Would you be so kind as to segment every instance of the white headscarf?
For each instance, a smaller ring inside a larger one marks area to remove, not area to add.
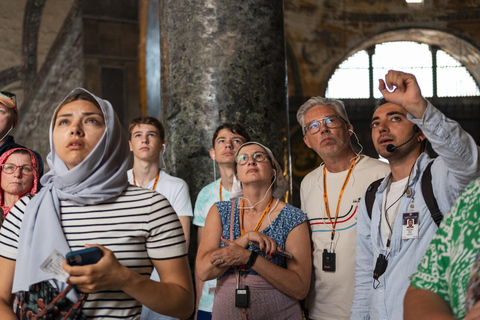
[[[59,206],[61,200],[68,200],[80,205],[97,204],[121,194],[128,185],[127,175],[126,173],[129,162],[129,150],[127,136],[110,103],[93,95],[85,89],[77,88],[70,93],[65,99],[82,92],[92,96],[99,104],[105,120],[105,131],[99,142],[85,159],[70,171],[64,162],[57,156],[52,138],[54,124],[53,120],[63,102],[56,109],[50,127],[50,145],[51,151],[47,158],[50,171],[41,178],[43,188],[29,203],[26,208],[20,232],[19,247],[17,256],[13,286],[13,293],[21,291],[28,291],[30,285],[53,278],[51,275],[42,271],[39,267],[55,249],[64,255],[70,251],[61,226],[61,220]]]

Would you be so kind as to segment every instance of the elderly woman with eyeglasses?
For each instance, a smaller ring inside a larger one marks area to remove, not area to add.
[[[10,210],[20,198],[27,194],[34,195],[37,190],[39,175],[37,158],[30,150],[23,148],[16,148],[6,151],[0,158],[1,173],[0,176],[0,206],[3,211],[2,218],[6,217]]]
[[[302,211],[277,199],[286,191],[287,184],[280,166],[269,149],[257,142],[249,142],[242,145],[236,153],[236,178],[241,185],[241,195],[235,200],[218,202],[212,206],[206,220],[204,235],[197,254],[196,271],[203,281],[218,278],[212,315],[212,319],[302,319],[302,312],[298,301],[305,297],[309,289],[311,272],[311,254],[309,234],[305,216]],[[236,192],[232,189],[231,200]]]

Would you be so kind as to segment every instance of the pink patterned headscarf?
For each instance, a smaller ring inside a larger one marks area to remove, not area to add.
[[[6,163],[10,155],[16,151],[22,150],[26,151],[30,154],[32,166],[34,170],[33,175],[34,176],[33,183],[31,189],[23,194],[19,195],[19,198],[28,193],[32,194],[32,195],[36,193],[39,179],[39,168],[38,161],[35,155],[29,150],[25,148],[16,148],[5,151],[0,157],[0,166]],[[4,206],[4,190],[0,187],[0,206],[3,210],[4,214],[4,217],[6,217],[12,207]],[[1,173],[0,175],[0,183],[1,181]]]

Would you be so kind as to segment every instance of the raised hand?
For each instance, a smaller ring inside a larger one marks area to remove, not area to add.
[[[402,107],[409,113],[418,119],[421,119],[427,107],[427,101],[422,97],[420,88],[414,75],[411,74],[393,70],[389,70],[385,77],[385,81],[379,78],[379,89],[386,100]]]

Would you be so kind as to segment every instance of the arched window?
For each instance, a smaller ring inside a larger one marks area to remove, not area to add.
[[[327,97],[345,99],[359,99],[380,98],[381,94],[378,89],[378,79],[383,78],[387,72],[391,69],[404,71],[415,75],[425,97],[459,97],[480,96],[480,90],[474,79],[463,65],[447,53],[435,46],[413,42],[403,41],[387,42],[375,45],[367,50],[358,51],[340,64],[328,82],[326,94]]]

